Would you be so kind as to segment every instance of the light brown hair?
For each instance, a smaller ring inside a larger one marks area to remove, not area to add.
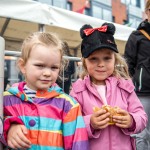
[[[66,64],[66,62],[63,58],[64,52],[63,48],[63,44],[62,42],[56,34],[48,32],[35,32],[31,34],[23,41],[23,43],[21,49],[21,55],[17,63],[19,68],[20,63],[19,65],[20,60],[19,62],[20,58],[21,59],[25,62],[23,63],[26,64],[30,56],[31,51],[33,47],[38,45],[49,46],[55,47],[55,50],[58,50],[60,53],[61,57],[61,61],[60,64],[61,62],[60,70],[58,78],[61,78],[61,73],[62,75],[63,68]]]
[[[113,76],[118,77],[116,78],[121,78],[130,79],[130,78],[128,70],[128,66],[125,59],[118,53],[114,53],[115,57],[115,62],[114,71],[112,75]],[[85,58],[82,58],[83,67],[83,71],[81,77],[83,80],[85,76],[88,75],[87,69],[85,61]]]
[[[40,32],[36,32],[31,34],[24,40],[24,41],[21,48],[21,57],[24,61],[26,63],[30,55],[32,48],[37,45],[52,46],[58,47],[56,49],[60,51],[61,55],[63,54],[61,40],[59,40],[59,38],[53,33]]]
[[[149,9],[150,5],[150,0],[147,0],[145,7],[145,11],[147,11]]]
[[[63,51],[62,42],[57,35],[53,33],[43,32],[35,32],[31,34],[23,41],[23,43],[21,49],[21,59],[24,61],[25,65],[28,60],[30,56],[31,51],[34,46],[40,45],[49,46],[56,47],[56,50],[60,51],[61,57],[61,64],[62,64],[60,69],[60,73],[62,70],[64,61],[63,57],[64,53]]]

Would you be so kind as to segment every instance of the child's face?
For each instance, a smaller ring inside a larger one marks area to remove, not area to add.
[[[146,11],[148,22],[150,22],[150,5],[149,7]]]
[[[115,56],[113,51],[108,49],[100,49],[102,50],[97,50],[92,53],[89,57],[85,59],[85,63],[87,68],[87,70],[90,76],[93,83],[99,85],[104,85],[105,83],[105,79],[106,79],[111,75],[113,74],[115,63]]]
[[[22,72],[25,76],[27,85],[28,87],[34,90],[45,90],[49,88],[56,80],[58,76],[60,68],[61,62],[61,55],[59,51],[53,47],[48,47],[41,45],[39,45],[32,48],[29,59],[28,59],[26,64],[23,64],[20,68]]]

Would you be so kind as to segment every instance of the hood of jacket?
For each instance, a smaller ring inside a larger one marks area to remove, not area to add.
[[[147,19],[145,20],[139,24],[138,28],[136,29],[139,30],[143,29],[144,30],[150,35],[150,24]]]
[[[62,89],[56,84],[54,84],[47,90],[38,90],[36,93],[36,97],[39,98],[52,98],[59,95],[63,93]],[[18,83],[8,89],[8,91],[9,93],[18,97],[22,100],[25,101],[32,101],[32,99],[25,94],[23,89],[26,83],[27,82],[22,82]]]

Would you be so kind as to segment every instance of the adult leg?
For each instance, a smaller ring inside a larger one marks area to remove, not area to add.
[[[142,132],[135,135],[136,141],[136,146],[137,150],[150,150],[150,96],[138,96],[141,102],[142,103],[146,113],[147,113],[148,118],[148,122],[147,126]]]
[[[68,80],[64,82],[64,92],[68,94],[69,94],[70,91],[71,79],[70,77]]]

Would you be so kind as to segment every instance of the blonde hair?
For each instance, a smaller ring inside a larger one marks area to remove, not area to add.
[[[115,62],[114,71],[112,75],[113,76],[118,77],[116,78],[121,78],[130,79],[130,78],[128,70],[128,66],[125,59],[118,53],[114,53],[115,57]],[[83,67],[83,71],[81,75],[81,78],[84,79],[84,77],[88,75],[87,69],[85,61],[85,58],[82,58]]]
[[[53,33],[43,32],[35,32],[31,34],[24,40],[24,41],[21,48],[21,57],[23,60],[25,64],[28,60],[30,56],[31,51],[34,46],[40,45],[49,46],[56,47],[57,50],[60,51],[61,56],[61,60],[62,66],[61,64],[60,73],[62,70],[64,62],[65,64],[63,57],[64,54],[62,46],[62,42],[57,35]]]
[[[149,9],[150,5],[150,0],[147,0],[145,7],[145,11],[147,11]]]

